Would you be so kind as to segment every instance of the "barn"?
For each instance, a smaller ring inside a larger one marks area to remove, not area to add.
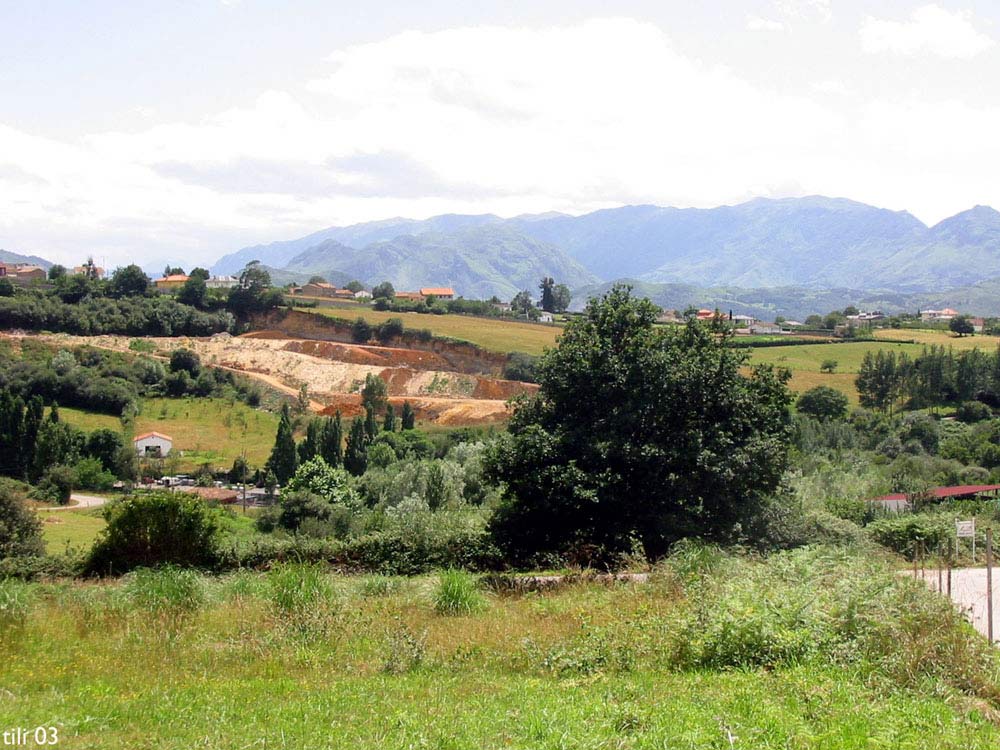
[[[153,458],[160,458],[169,455],[172,449],[172,438],[167,435],[153,431],[136,436],[134,439],[134,446],[137,454],[141,456]]]

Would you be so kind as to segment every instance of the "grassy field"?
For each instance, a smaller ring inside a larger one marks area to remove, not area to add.
[[[43,525],[43,532],[47,553],[52,554],[60,554],[68,549],[89,550],[97,535],[106,525],[100,508],[79,511],[69,510],[46,511],[41,509],[38,513]]]
[[[441,748],[920,748],[995,748],[1000,732],[988,719],[992,704],[962,692],[930,660],[949,661],[970,636],[962,626],[934,619],[939,628],[908,632],[907,644],[895,647],[902,633],[878,631],[902,671],[809,656],[738,667],[682,668],[684,643],[697,650],[683,622],[710,640],[721,635],[740,645],[724,658],[740,658],[801,640],[803,647],[826,636],[821,621],[795,600],[784,630],[772,631],[782,595],[802,593],[789,582],[768,605],[755,605],[769,581],[762,581],[732,619],[713,583],[691,579],[687,594],[668,578],[611,586],[583,582],[544,594],[472,594],[483,602],[468,614],[444,615],[436,579],[345,578],[309,569],[280,567],[268,574],[244,572],[215,579],[180,573],[129,578],[111,583],[0,584],[8,605],[0,618],[0,727],[56,726],[63,746],[77,748]],[[879,593],[890,583],[916,612],[901,628],[926,627],[919,611],[931,593],[886,574],[878,576]],[[871,591],[861,596],[854,630],[884,627],[871,608]],[[822,566],[809,586],[830,588],[832,570]],[[802,579],[795,566],[810,563],[809,553],[794,559],[783,577]],[[991,689],[987,664],[979,690]],[[920,678],[902,684],[911,668]],[[965,659],[982,654],[966,647]],[[689,609],[709,605],[703,616]]]
[[[993,350],[1000,344],[1000,338],[986,336],[964,337],[960,338],[941,331],[884,329],[876,331],[876,341],[817,344],[794,346],[756,348],[752,350],[752,363],[767,363],[787,368],[792,372],[791,388],[798,393],[819,385],[826,385],[840,390],[846,394],[855,406],[859,401],[854,382],[855,376],[859,370],[865,354],[879,349],[905,353],[911,358],[919,356],[925,347],[932,344],[952,346],[957,350],[966,350],[974,348]],[[821,373],[820,366],[827,359],[836,360],[838,364],[834,374]]]
[[[214,398],[180,399],[155,398],[142,401],[142,412],[136,419],[136,434],[155,430],[173,437],[175,450],[184,451],[177,470],[188,471],[203,463],[210,462],[216,467],[229,467],[245,448],[250,464],[260,466],[266,461],[273,445],[278,421],[277,415],[266,411],[253,409],[243,403]],[[116,417],[69,408],[60,408],[60,415],[69,423],[88,431],[100,428],[121,429],[120,421]]]
[[[553,346],[561,330],[559,326],[459,315],[440,315],[413,313],[397,313],[386,311],[378,311],[362,306],[338,307],[331,306],[304,310],[352,322],[359,316],[376,325],[391,318],[401,318],[407,329],[429,329],[436,335],[454,338],[470,342],[492,351],[506,352],[519,351],[531,354],[541,354],[545,348]]]

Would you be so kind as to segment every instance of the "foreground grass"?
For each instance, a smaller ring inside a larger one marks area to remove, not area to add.
[[[277,429],[278,417],[273,413],[252,408],[241,402],[215,398],[185,398],[179,399],[153,398],[142,401],[142,412],[136,417],[135,428],[137,434],[153,430],[170,435],[174,439],[174,451],[182,451],[184,455],[179,457],[177,471],[191,471],[206,462],[218,467],[228,468],[244,449],[250,464],[257,466],[262,465],[268,458]],[[88,431],[100,428],[121,430],[121,423],[117,417],[60,406],[60,415],[67,422]]]
[[[413,313],[398,313],[374,310],[363,306],[339,307],[330,306],[310,309],[305,311],[352,322],[359,316],[374,324],[380,323],[392,318],[401,318],[407,330],[429,329],[433,334],[467,341],[492,351],[505,352],[519,351],[537,355],[554,346],[561,329],[557,326],[526,323],[512,320],[493,319],[462,315],[440,315]]]
[[[305,568],[203,579],[196,575],[140,576],[112,584],[53,584],[42,586],[7,585],[7,601],[21,601],[0,620],[0,727],[57,725],[66,747],[132,748],[353,747],[359,748],[626,747],[742,748],[988,748],[1000,745],[1000,732],[993,723],[995,674],[988,661],[974,663],[983,680],[963,682],[961,661],[982,658],[969,629],[954,624],[928,591],[865,566],[806,553],[704,573],[718,561],[693,560],[655,577],[650,584],[575,584],[550,593],[486,594],[483,608],[440,614],[434,609],[442,594],[436,578],[344,578]],[[843,653],[814,651],[830,621],[876,636],[852,641],[858,648]],[[902,596],[896,619],[915,609],[915,622],[883,623],[868,602]],[[861,658],[857,651],[879,644],[883,653]],[[841,612],[856,583],[857,602]],[[717,649],[727,643],[739,647],[720,656]],[[735,667],[709,663],[722,657]]]

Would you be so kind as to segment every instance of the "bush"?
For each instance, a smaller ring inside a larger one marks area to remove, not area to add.
[[[364,318],[358,317],[352,325],[351,332],[352,339],[354,343],[363,344],[367,343],[372,337],[372,327]]]
[[[378,325],[376,332],[376,336],[381,343],[387,343],[403,336],[405,328],[401,318],[391,318]]]
[[[882,519],[873,522],[867,526],[866,531],[874,541],[900,554],[911,557],[916,553],[918,544],[923,546],[925,551],[934,551],[942,545],[947,545],[950,537],[951,529],[949,520],[943,515],[910,513]]]
[[[37,515],[26,505],[25,498],[26,493],[19,484],[11,480],[0,478],[0,559],[25,557],[42,555],[45,551],[41,531],[41,524]]]
[[[802,413],[807,414],[821,420],[840,419],[847,415],[848,399],[846,395],[835,389],[825,386],[817,386],[806,391],[800,395],[796,404],[797,410]]]
[[[56,465],[47,469],[39,482],[35,493],[38,498],[65,505],[70,501],[72,492],[78,485],[77,475],[73,467],[62,465]]]
[[[538,374],[538,357],[533,356],[522,352],[512,352],[509,356],[503,375],[506,379],[530,383],[536,383]]]
[[[473,614],[486,608],[486,598],[478,590],[476,578],[471,574],[462,570],[450,569],[440,573],[438,586],[435,596],[435,610],[438,614],[447,615],[462,615]]]
[[[85,567],[87,572],[93,574],[122,573],[136,568],[170,564],[181,566],[212,567],[217,561],[217,524],[213,514],[200,498],[178,493],[157,492],[125,499],[108,506],[105,515],[108,523],[92,550]]]
[[[182,348],[171,351],[169,366],[170,372],[176,372],[185,371],[193,377],[197,377],[201,370],[201,365],[200,358],[197,353],[189,349]]]
[[[964,423],[974,423],[992,418],[992,411],[988,405],[978,401],[967,401],[961,403],[956,409],[955,415],[956,419]]]
[[[99,491],[108,491],[114,486],[115,476],[110,472],[105,470],[100,459],[90,457],[81,459],[72,467],[75,478],[75,486],[83,489]]]

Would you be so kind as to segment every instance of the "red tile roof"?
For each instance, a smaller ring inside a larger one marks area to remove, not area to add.
[[[1000,490],[1000,485],[959,485],[961,486],[940,487],[932,488],[929,492],[932,498],[941,499],[953,497],[963,497],[982,493],[992,491]],[[908,496],[904,493],[893,493],[891,494],[870,499],[869,502],[892,501],[908,500]]]
[[[420,288],[419,293],[425,296],[454,296],[454,291],[452,288],[444,287],[439,288]]]
[[[172,437],[168,435],[154,431],[150,431],[136,436],[133,441],[133,443],[146,438],[153,437],[157,437],[173,442]]]

